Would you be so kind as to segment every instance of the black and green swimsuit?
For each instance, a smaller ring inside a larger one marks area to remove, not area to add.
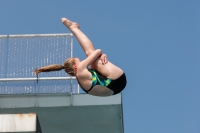
[[[111,80],[110,78],[107,78],[103,76],[98,72],[96,70],[90,69],[89,68],[89,72],[91,72],[92,76],[92,84],[89,90],[85,90],[81,85],[80,83],[79,83],[83,90],[87,93],[92,90],[92,89],[95,85],[99,85],[104,86],[112,90],[113,92],[114,90],[114,94],[113,95],[120,93],[125,87],[126,85],[126,78],[125,74],[122,74],[119,78],[115,80]]]

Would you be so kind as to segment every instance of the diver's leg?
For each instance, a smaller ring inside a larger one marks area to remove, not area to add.
[[[88,56],[94,52],[94,47],[92,43],[86,35],[79,29],[79,25],[75,22],[72,22],[66,18],[61,18],[62,22],[75,36],[80,44],[86,55],[87,56]]]
[[[79,25],[76,23],[69,20],[65,18],[61,18],[62,22],[75,36],[79,42],[85,53],[88,56],[92,53],[94,52],[94,48],[92,43],[84,33],[79,29]],[[96,70],[104,76],[112,79],[116,79],[123,74],[123,70],[116,66],[110,62],[104,65],[100,59],[99,57],[91,66],[93,67],[91,68]]]

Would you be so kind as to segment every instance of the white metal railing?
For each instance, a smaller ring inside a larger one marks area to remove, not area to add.
[[[0,35],[0,38],[9,38],[7,37],[14,38],[18,38],[23,37],[21,38],[28,37],[55,37],[60,36],[58,37],[65,36],[70,36],[70,37],[74,35],[71,33],[66,33],[68,34],[64,33],[60,33],[58,34],[25,34],[11,35]]]
[[[0,78],[0,82],[4,82],[19,81],[29,81],[44,80],[73,80],[77,78],[75,77],[43,77],[39,78]]]
[[[58,34],[30,34],[8,35],[0,35],[0,54],[2,55],[0,58],[0,95],[1,93],[1,89],[12,89],[16,87],[12,84],[18,82],[39,81],[48,81],[47,85],[55,81],[62,81],[66,80],[70,82],[69,84],[72,88],[73,84],[72,80],[77,79],[74,77],[66,77],[66,72],[50,73],[46,73],[39,77],[35,77],[32,73],[33,69],[47,65],[52,64],[58,64],[55,62],[63,62],[67,58],[72,57],[73,53],[73,40],[72,38],[73,34],[69,33],[68,34],[64,33]],[[77,91],[79,94],[79,87],[77,82]],[[72,91],[68,92],[72,94]]]

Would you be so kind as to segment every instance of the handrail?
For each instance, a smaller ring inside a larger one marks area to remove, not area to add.
[[[75,77],[44,77],[38,78],[34,77],[36,78],[0,78],[0,82],[4,82],[15,81],[28,81],[43,80],[73,80],[71,79],[75,80],[77,78]]]
[[[10,35],[0,35],[0,38],[5,38],[9,37],[10,38],[25,37],[45,37],[60,36],[73,36],[73,34],[71,33],[62,33],[58,34],[24,34]]]

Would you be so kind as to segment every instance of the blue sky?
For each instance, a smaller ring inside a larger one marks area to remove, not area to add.
[[[122,92],[123,98],[123,108],[125,133],[200,133],[200,90],[200,63],[199,59],[200,55],[200,0],[150,0],[104,0],[100,1],[94,0],[78,0],[74,1],[54,0],[43,1],[35,0],[14,0],[4,1],[0,1],[0,35],[11,34],[17,34],[70,33],[60,22],[60,17],[67,17],[72,20],[79,22],[82,31],[85,32],[95,45],[95,48],[99,48],[108,55],[109,60],[123,69],[127,75],[128,83],[126,89]],[[77,41],[74,41],[74,55],[84,60],[85,56]]]

